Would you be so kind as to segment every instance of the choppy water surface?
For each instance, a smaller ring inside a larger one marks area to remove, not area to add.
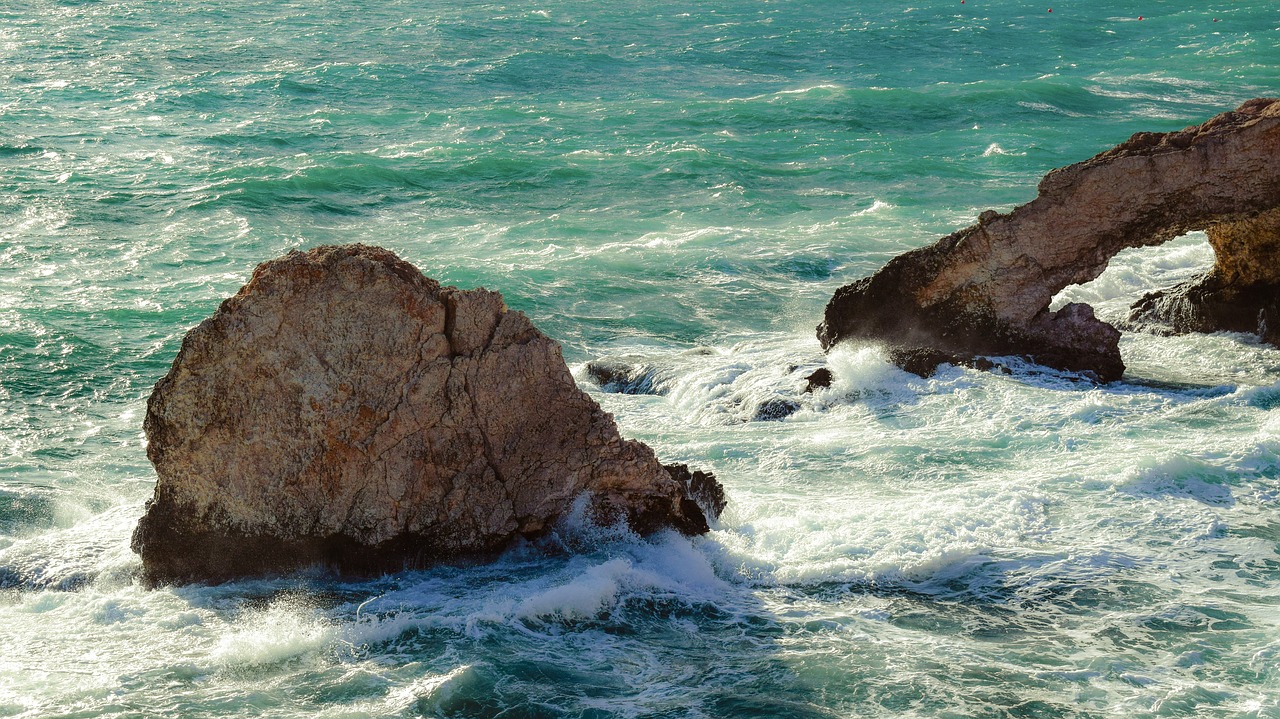
[[[35,0],[0,8],[0,613],[0,716],[571,717],[1239,717],[1280,715],[1280,353],[1246,336],[1124,337],[1127,378],[1107,387],[1025,365],[1008,374],[948,368],[928,380],[901,373],[873,346],[847,346],[824,359],[811,332],[831,291],[900,252],[1030,198],[1044,171],[1086,158],[1140,130],[1174,130],[1280,88],[1280,11],[1270,0],[1035,4],[1004,0],[902,4],[781,1],[678,3],[221,2]],[[351,240],[386,245],[445,283],[496,288],[560,342],[585,388],[661,457],[715,470],[733,503],[708,537],[638,539],[610,529],[566,525],[553,542],[517,548],[495,563],[344,582],[322,574],[152,591],[138,587],[128,537],[154,484],[140,428],[145,399],[176,353],[182,335],[246,280],[255,264],[290,249]],[[1194,275],[1213,260],[1201,235],[1120,256],[1098,282],[1063,292],[1116,320],[1141,292]],[[589,384],[584,364],[594,358],[631,364],[654,394],[606,394]],[[802,377],[828,360],[840,377],[832,388],[804,396]],[[788,401],[800,409],[780,422],[753,419]]]

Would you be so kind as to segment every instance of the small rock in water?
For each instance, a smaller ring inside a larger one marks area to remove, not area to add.
[[[783,419],[793,414],[801,408],[800,404],[792,400],[776,397],[765,401],[758,406],[753,417],[753,421],[775,421]]]
[[[187,335],[178,356],[149,399],[145,430],[159,482],[132,540],[150,582],[210,581],[321,564],[349,573],[383,572],[445,559],[490,555],[520,536],[535,536],[569,513],[576,498],[587,493],[596,518],[625,520],[642,533],[669,526],[689,534],[707,531],[707,514],[695,499],[718,485],[712,477],[683,482],[644,445],[621,437],[611,417],[575,385],[556,342],[539,332],[522,313],[508,310],[498,292],[443,287],[385,249],[349,244],[292,253],[259,266],[248,284]]]
[[[727,505],[727,499],[723,487],[711,473],[690,469],[687,464],[671,464],[665,466],[670,475],[679,482],[689,496],[707,516],[718,517],[722,514]]]
[[[607,360],[594,360],[587,363],[586,370],[588,377],[605,392],[635,395],[649,395],[662,394],[656,386],[655,368],[638,366],[619,361]]]
[[[808,381],[803,393],[811,393],[818,389],[826,388],[830,387],[834,379],[831,371],[827,368],[820,368],[804,378]]]

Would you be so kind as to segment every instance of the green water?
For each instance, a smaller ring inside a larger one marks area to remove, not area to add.
[[[812,334],[830,292],[901,252],[1031,198],[1043,173],[1106,149],[1137,131],[1181,129],[1257,96],[1280,95],[1280,8],[1270,1],[1027,4],[1010,0],[894,4],[723,0],[699,3],[182,2],[37,0],[0,11],[0,712],[17,717],[753,717],[1279,717],[1280,705],[1280,353],[1245,336],[1125,337],[1126,380],[1103,388],[1029,366],[1010,376],[952,368],[927,381],[899,372],[873,347],[847,347],[824,359]],[[521,546],[492,564],[345,582],[321,574],[154,591],[141,589],[127,539],[155,483],[140,426],[146,398],[188,330],[242,285],[257,263],[294,248],[355,241],[388,246],[442,282],[496,289],[562,344],[585,389],[661,457],[715,470],[732,506],[708,537],[640,539],[576,526],[561,530],[570,551]],[[1066,291],[1115,320],[1138,295],[1199,273],[1213,258],[1201,235],[1121,257],[1096,284]],[[612,395],[590,385],[581,364],[606,357],[647,370],[659,395]],[[802,396],[802,376],[828,361],[841,379],[828,391]],[[783,422],[752,421],[763,404],[780,398],[802,406]]]

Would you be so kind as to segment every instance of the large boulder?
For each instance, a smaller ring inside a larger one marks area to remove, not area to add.
[[[1207,230],[1219,258],[1214,273],[1187,298],[1187,288],[1175,293],[1184,299],[1151,300],[1134,312],[1137,321],[1155,322],[1192,316],[1175,330],[1229,329],[1214,317],[1247,317],[1256,328],[1259,312],[1275,312],[1275,258],[1280,244],[1274,213],[1280,206],[1280,100],[1255,99],[1197,126],[1170,133],[1138,133],[1125,142],[1086,161],[1050,172],[1040,181],[1038,197],[1007,214],[985,211],[977,223],[927,246],[896,257],[875,274],[838,289],[828,304],[817,334],[825,349],[853,337],[888,341],[892,357],[918,371],[927,371],[941,361],[970,362],[983,355],[1023,355],[1050,367],[1091,373],[1104,382],[1120,378],[1124,370],[1118,346],[1120,331],[1095,317],[1091,307],[1077,303],[1050,312],[1051,299],[1063,288],[1095,279],[1115,254],[1126,248],[1159,244],[1193,230]]]
[[[481,556],[501,550],[517,537],[539,535],[581,502],[600,521],[626,521],[643,534],[668,526],[690,534],[708,531],[706,515],[690,494],[722,499],[714,479],[681,466],[663,467],[649,447],[621,437],[611,417],[574,384],[557,343],[538,331],[523,313],[508,310],[498,292],[443,287],[388,251],[358,244],[291,253],[258,267],[249,283],[186,336],[175,362],[151,395],[144,427],[159,482],[131,543],[152,582],[211,581],[320,563],[355,574],[385,571],[451,558]]]

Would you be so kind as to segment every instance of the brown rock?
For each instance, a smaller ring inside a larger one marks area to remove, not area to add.
[[[829,303],[817,335],[825,348],[854,337],[882,339],[897,347],[929,349],[959,363],[978,355],[1023,355],[1048,366],[1092,373],[1104,381],[1118,379],[1125,369],[1118,350],[1119,331],[1095,318],[1087,305],[1071,305],[1052,313],[1048,308],[1053,296],[1064,287],[1096,279],[1113,256],[1124,248],[1159,244],[1190,231],[1207,229],[1221,239],[1214,244],[1224,276],[1250,277],[1276,253],[1274,238],[1260,243],[1242,228],[1256,227],[1262,215],[1280,206],[1280,100],[1254,99],[1201,125],[1170,133],[1138,133],[1128,141],[1085,162],[1052,171],[1041,181],[1037,198],[1005,215],[987,210],[975,224],[926,247],[896,257],[874,275],[838,289]]]
[[[680,481],[641,443],[622,439],[611,417],[575,385],[557,345],[493,292],[443,287],[385,249],[351,245],[294,252],[259,266],[248,284],[187,336],[169,374],[158,383],[149,401],[145,427],[159,482],[132,542],[151,581],[215,580],[318,563],[357,573],[393,570],[435,560],[497,552],[518,536],[537,535],[567,513],[576,497],[588,493],[597,517],[626,519],[643,531],[669,525],[687,533],[707,532],[706,518]]]

